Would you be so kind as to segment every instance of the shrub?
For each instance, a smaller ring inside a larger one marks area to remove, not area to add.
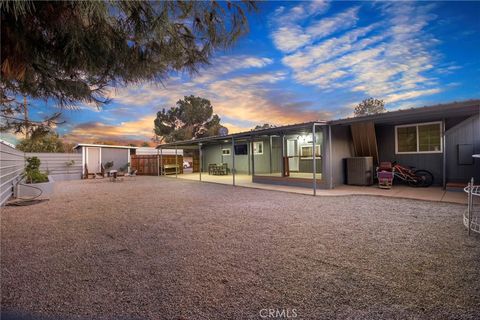
[[[40,172],[39,167],[40,169],[40,159],[37,157],[30,157],[26,159],[27,163],[27,164],[25,168],[26,182],[29,183],[38,183],[47,182],[49,177],[45,174]]]

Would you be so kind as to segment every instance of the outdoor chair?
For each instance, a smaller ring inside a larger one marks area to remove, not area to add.
[[[215,171],[217,165],[215,164],[208,164],[208,173],[209,175],[214,174],[214,170]]]

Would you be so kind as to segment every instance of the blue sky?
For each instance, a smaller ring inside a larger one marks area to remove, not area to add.
[[[112,102],[101,110],[83,104],[76,110],[63,112],[65,123],[57,128],[59,133],[76,142],[107,141],[147,141],[152,138],[153,121],[156,111],[164,107],[170,107],[185,95],[198,95],[211,100],[215,111],[232,133],[250,129],[258,124],[269,123],[277,125],[323,119],[339,118],[351,115],[355,104],[370,96],[385,100],[387,109],[407,108],[480,97],[480,23],[478,19],[480,2],[263,2],[259,4],[259,13],[250,16],[250,33],[225,52],[217,52],[210,66],[201,70],[199,75],[192,77],[181,74],[174,75],[162,85],[148,84],[111,90]],[[50,103],[34,101],[31,113],[37,119],[56,109]]]

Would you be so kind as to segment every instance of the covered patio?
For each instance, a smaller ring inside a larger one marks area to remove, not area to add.
[[[303,192],[316,194],[317,189],[322,189],[327,187],[325,176],[326,166],[323,160],[327,153],[325,149],[328,132],[324,122],[311,122],[276,128],[271,128],[221,136],[198,138],[194,140],[182,141],[157,146],[161,158],[163,150],[174,150],[192,154],[193,164],[192,172],[183,174],[177,173],[176,177],[189,180],[194,180],[232,185],[249,186],[260,184],[267,184],[292,187],[303,187]]]

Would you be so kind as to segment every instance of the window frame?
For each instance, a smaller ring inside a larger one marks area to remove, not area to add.
[[[264,145],[263,141],[254,141],[253,144],[253,154],[256,155],[262,155],[264,154],[263,150],[264,152]],[[261,143],[261,152],[258,152],[258,148],[255,147],[257,143],[259,146]]]
[[[312,154],[312,156],[303,156],[303,151],[302,153],[303,148],[312,148],[312,152],[313,151],[313,142],[312,144],[308,144],[300,145],[299,148],[300,148],[299,157],[302,160],[309,160],[313,159],[313,153]],[[321,151],[321,147],[319,144],[315,144],[315,150],[319,149],[318,150],[318,155],[315,151],[315,159],[321,159],[322,157]]]
[[[222,148],[222,156],[230,156],[231,154],[231,149],[229,148]],[[228,151],[228,153],[224,153],[224,151]]]
[[[395,140],[395,154],[434,154],[443,153],[443,121],[434,121],[432,122],[414,123],[410,124],[400,125],[396,125],[394,130]],[[419,139],[419,127],[427,125],[431,125],[434,124],[439,124],[440,150],[436,151],[419,151],[420,146]],[[398,128],[402,128],[405,127],[416,127],[416,151],[408,151],[400,152],[398,149]]]

